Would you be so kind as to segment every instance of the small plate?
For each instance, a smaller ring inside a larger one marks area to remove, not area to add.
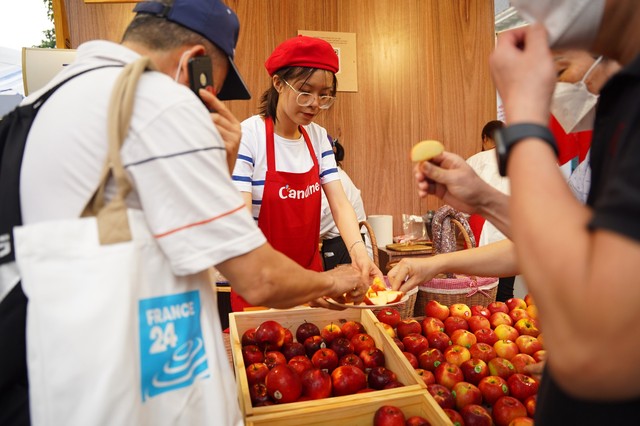
[[[387,307],[391,307],[399,305],[407,301],[410,295],[404,294],[400,301],[388,304],[382,305],[369,305],[362,302],[356,306],[352,303],[340,303],[331,298],[324,299],[329,303],[335,306],[346,308],[355,309],[379,309]]]

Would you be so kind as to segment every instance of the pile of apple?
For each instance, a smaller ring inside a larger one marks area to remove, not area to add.
[[[252,405],[257,406],[312,400],[404,386],[397,378],[397,374],[386,368],[385,356],[382,350],[376,347],[373,337],[367,333],[363,325],[357,321],[343,321],[326,325],[322,329],[310,322],[304,322],[297,327],[294,340],[293,333],[276,321],[269,320],[261,323],[257,328],[246,330],[241,337],[242,353],[246,371]]]
[[[537,323],[537,309],[531,296],[523,298],[512,298],[504,302],[494,302],[486,306],[470,306],[460,303],[447,306],[433,300],[426,303],[424,319],[410,318],[402,319],[399,312],[391,307],[381,309],[376,315],[387,332],[394,340],[412,366],[425,382],[428,391],[455,424],[513,426],[532,425],[539,383],[528,371],[526,367],[544,360],[546,352],[543,347],[542,335]]]

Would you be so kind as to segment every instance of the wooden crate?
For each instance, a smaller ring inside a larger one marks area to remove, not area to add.
[[[388,336],[375,316],[368,310],[349,309],[342,311],[336,311],[309,307],[286,310],[268,310],[248,312],[239,312],[230,314],[230,341],[238,390],[238,395],[241,408],[246,419],[258,415],[264,415],[301,409],[308,410],[326,410],[336,404],[343,404],[356,406],[372,398],[389,398],[395,395],[419,391],[425,391],[426,387],[423,381],[411,366],[392,339]],[[380,348],[385,354],[386,366],[397,374],[398,380],[406,386],[400,388],[308,401],[260,407],[252,407],[248,391],[248,384],[245,371],[246,367],[242,359],[241,344],[240,339],[246,330],[256,327],[266,320],[275,320],[295,334],[297,327],[305,321],[312,322],[321,328],[332,322],[339,324],[344,321],[353,320],[361,322],[376,342],[376,347]],[[429,394],[428,399],[436,406],[442,416],[446,417]]]
[[[378,395],[372,392],[372,397],[365,400],[360,400],[357,404],[346,402],[337,403],[330,406],[309,408],[284,412],[253,416],[247,419],[246,426],[294,426],[303,425],[307,426],[324,425],[372,426],[375,412],[380,406],[391,405],[401,408],[406,418],[413,416],[421,416],[429,420],[432,426],[453,425],[450,420],[425,390],[420,390],[389,395]]]

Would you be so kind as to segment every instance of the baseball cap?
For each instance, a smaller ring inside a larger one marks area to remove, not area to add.
[[[238,70],[233,60],[239,32],[239,21],[236,14],[228,7],[219,0],[176,0],[171,7],[156,1],[148,1],[137,3],[133,12],[151,14],[171,21],[199,34],[217,46],[227,55],[230,65],[229,71],[221,89],[217,95],[220,100],[250,99],[251,95]]]
[[[299,35],[299,36],[288,39],[276,47],[265,63],[265,67],[271,77],[281,68],[295,66],[322,69],[337,73],[339,69],[339,60],[332,46],[327,41],[313,37]]]

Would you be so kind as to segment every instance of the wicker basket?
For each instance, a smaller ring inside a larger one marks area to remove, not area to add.
[[[451,278],[444,275],[435,278],[420,285],[414,309],[414,316],[425,316],[425,306],[429,300],[435,300],[447,306],[457,303],[463,303],[469,306],[479,305],[486,306],[490,303],[496,301],[497,290],[499,279],[495,277],[478,277],[462,275],[456,275]],[[463,238],[467,248],[471,248],[475,246],[474,242],[469,235],[462,223],[455,219],[451,219],[451,223],[457,227]]]
[[[447,306],[457,303],[463,303],[469,306],[478,305],[486,306],[490,303],[495,301],[496,297],[499,279],[494,277],[473,277],[461,275],[454,278],[435,278],[418,287],[418,292],[414,310],[414,316],[425,316],[425,306],[429,300],[435,300]]]
[[[399,311],[402,319],[409,318],[413,317],[414,312],[414,308],[417,298],[419,292],[417,287],[407,292],[408,297],[406,301],[400,304],[392,306],[393,308]],[[375,316],[381,309],[371,309]]]

